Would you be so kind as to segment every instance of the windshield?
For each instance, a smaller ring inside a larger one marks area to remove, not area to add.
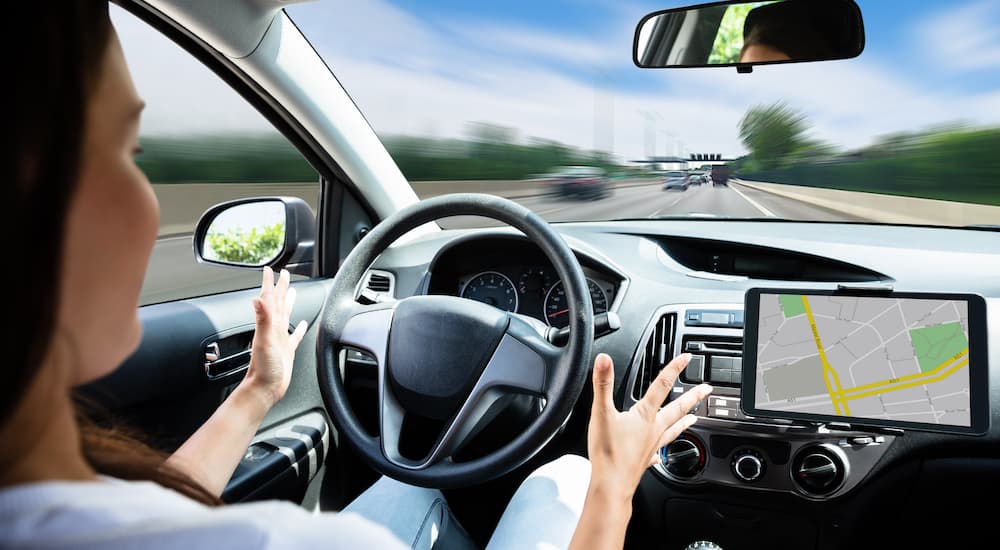
[[[515,199],[550,221],[683,217],[718,220],[743,218],[894,223],[957,226],[1000,223],[1000,3],[987,1],[939,2],[860,1],[867,44],[861,56],[851,60],[756,67],[752,74],[738,74],[734,68],[643,70],[632,64],[631,51],[636,23],[648,12],[683,5],[658,2],[554,2],[326,1],[286,8],[356,102],[420,197],[446,192],[482,191]],[[746,14],[725,14],[712,54],[725,60],[738,54],[742,41],[740,30],[726,28]],[[666,180],[697,171],[707,176],[681,192],[665,193]],[[552,176],[593,174],[583,181]],[[462,218],[455,226],[481,223]]]

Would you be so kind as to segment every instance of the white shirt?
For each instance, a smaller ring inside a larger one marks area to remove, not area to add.
[[[0,548],[101,548],[149,550],[170,549],[192,550],[206,547],[212,550],[282,548],[363,548],[368,550],[407,548],[386,529],[352,513],[333,513],[313,514],[291,503],[276,501],[230,505],[217,508],[208,507],[152,482],[130,482],[102,476],[98,481],[80,482],[57,481],[28,484],[0,490]]]

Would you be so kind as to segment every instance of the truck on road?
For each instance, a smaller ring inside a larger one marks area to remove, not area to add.
[[[711,178],[714,186],[726,186],[730,175],[730,169],[728,165],[724,164],[720,164],[716,165],[713,165],[711,171]]]

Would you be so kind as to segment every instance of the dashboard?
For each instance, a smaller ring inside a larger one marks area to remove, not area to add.
[[[984,297],[986,317],[977,322],[989,348],[1000,349],[1000,331],[987,331],[1000,322],[1000,233],[974,230],[854,224],[745,221],[664,220],[657,221],[569,223],[555,226],[580,259],[596,310],[605,306],[620,317],[621,329],[595,338],[593,353],[608,353],[615,362],[616,403],[623,411],[639,400],[660,369],[675,355],[691,352],[695,357],[675,384],[672,397],[704,381],[713,384],[713,394],[694,411],[700,421],[660,453],[661,460],[644,477],[637,492],[632,527],[640,539],[679,549],[699,538],[712,540],[727,548],[756,547],[747,540],[770,540],[769,548],[843,547],[855,536],[887,536],[886,523],[919,531],[923,502],[974,498],[977,491],[1000,487],[1000,361],[996,352],[988,357],[988,425],[983,435],[951,434],[746,415],[741,384],[746,292],[753,288],[834,290],[843,285],[861,289],[890,286],[897,292],[966,293]],[[388,250],[374,267],[394,273],[398,298],[411,294],[444,294],[475,299],[557,325],[560,311],[558,281],[540,250],[514,230],[478,229],[443,231]],[[578,449],[585,444],[588,403],[581,403],[565,428],[578,439],[561,443]],[[761,539],[764,531],[781,539]]]
[[[504,310],[528,316],[560,329],[569,325],[568,306],[562,283],[553,267],[535,246],[523,240],[503,237],[495,237],[485,241],[461,242],[445,251],[436,261],[429,284],[429,293],[452,295],[482,302]],[[615,269],[587,256],[578,255],[586,279],[595,315],[617,310],[619,293],[625,280]]]

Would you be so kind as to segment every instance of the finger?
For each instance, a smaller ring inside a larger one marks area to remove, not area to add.
[[[679,420],[671,425],[662,433],[659,441],[658,442],[658,447],[663,447],[676,439],[681,434],[697,422],[698,417],[692,414],[687,414]]]
[[[655,466],[655,465],[660,463],[661,459],[658,453],[654,453],[651,457],[650,461],[649,466]]]
[[[261,296],[266,296],[270,294],[273,289],[274,285],[274,280],[273,271],[269,266],[264,266],[262,270]]]
[[[279,274],[275,289],[275,293],[279,300],[284,300],[288,290],[290,282],[290,274],[287,269],[282,269]]]
[[[687,365],[692,355],[686,352],[676,357],[667,364],[659,373],[656,378],[650,385],[640,403],[650,411],[658,411],[666,399],[673,387],[675,381],[680,373]]]
[[[255,319],[257,327],[257,331],[260,332],[269,329],[271,325],[270,311],[269,311],[264,302],[264,298],[261,296],[252,299],[252,304],[255,315]]]
[[[303,320],[298,323],[293,333],[289,338],[290,348],[294,352],[299,344],[302,340],[307,330],[308,326],[307,322]]]
[[[661,409],[657,414],[657,421],[659,425],[665,428],[669,425],[675,423],[682,417],[690,412],[697,404],[708,396],[712,392],[712,387],[707,384],[702,384],[685,392]]]
[[[614,372],[613,365],[613,361],[609,355],[602,353],[595,358],[593,373],[593,383],[594,397],[592,410],[595,412],[600,411],[616,410],[613,401]]]
[[[293,287],[288,289],[288,291],[284,303],[284,314],[286,318],[290,318],[293,309],[297,294],[297,290]]]

